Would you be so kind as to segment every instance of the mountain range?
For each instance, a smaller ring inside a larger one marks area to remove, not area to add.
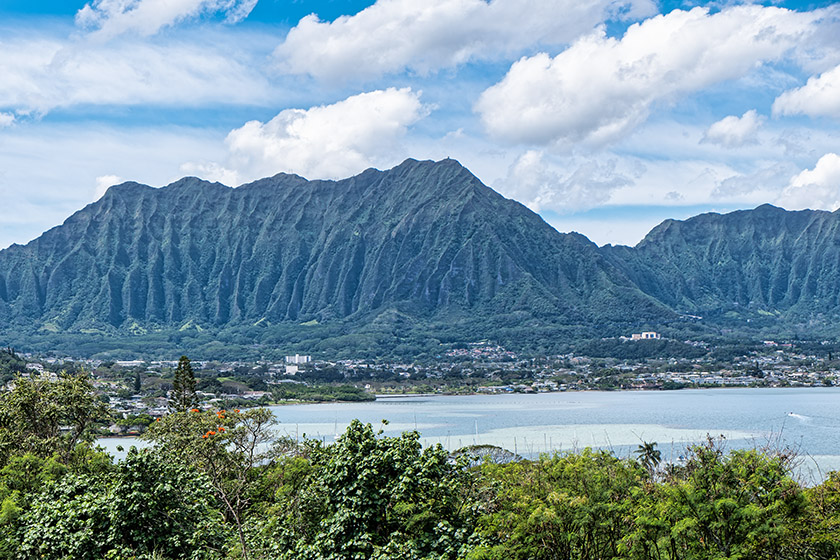
[[[767,205],[723,215],[705,214],[683,221],[667,220],[652,230],[636,247],[597,246],[582,235],[559,233],[526,207],[491,190],[456,161],[449,159],[437,162],[408,160],[387,172],[372,169],[341,181],[308,181],[296,175],[281,174],[234,188],[187,177],[160,189],[130,182],[111,187],[102,197],[30,243],[0,250],[0,333],[17,344],[59,345],[63,341],[92,352],[152,346],[216,348],[232,346],[363,354],[392,350],[401,355],[434,352],[436,347],[487,339],[535,351],[551,351],[580,338],[625,334],[643,329],[714,336],[727,331],[832,334],[840,303],[840,214],[821,211],[790,212]]]

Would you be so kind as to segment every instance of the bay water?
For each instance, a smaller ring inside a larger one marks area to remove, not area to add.
[[[709,435],[729,449],[758,447],[773,450],[791,449],[798,454],[798,473],[803,482],[820,481],[828,471],[840,470],[840,388],[734,388],[669,391],[648,391],[580,392],[452,396],[387,396],[371,402],[280,405],[269,407],[279,421],[278,434],[298,439],[315,438],[330,444],[355,418],[395,436],[403,431],[418,430],[424,445],[440,444],[451,451],[471,445],[495,445],[527,457],[534,457],[542,453],[573,451],[588,447],[609,449],[621,456],[630,455],[642,442],[656,442],[665,461],[680,461],[689,445],[704,442]],[[105,438],[99,441],[117,456],[116,445],[127,447],[138,442],[129,438]]]

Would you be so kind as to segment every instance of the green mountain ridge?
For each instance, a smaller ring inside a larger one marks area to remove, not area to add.
[[[476,335],[489,336],[512,320],[569,325],[624,322],[630,312],[654,320],[668,317],[672,313],[636,288],[587,238],[577,234],[560,234],[527,208],[492,191],[454,160],[427,162],[408,160],[390,171],[369,170],[343,181],[310,181],[285,173],[234,188],[189,177],[159,189],[133,183],[113,186],[103,197],[25,246],[13,246],[0,252],[0,322],[20,329],[65,333],[139,333],[194,325],[220,329],[261,324],[376,325],[384,320],[390,331],[401,329],[395,322],[447,324],[482,319]]]
[[[667,220],[655,228],[635,247],[603,247],[608,259],[619,268],[643,291],[678,312],[702,315],[710,319],[740,316],[766,322],[809,324],[813,327],[828,326],[837,318],[840,304],[840,213],[814,210],[788,211],[766,204],[752,210],[742,210],[722,215],[713,213],[700,215],[684,221]]]
[[[829,327],[838,310],[840,214],[815,211],[789,212],[770,206],[723,215],[706,214],[684,221],[666,220],[635,247],[598,247],[582,235],[559,233],[527,208],[494,192],[453,159],[437,162],[408,160],[389,171],[370,170],[341,181],[310,181],[284,173],[234,188],[187,177],[160,189],[129,182],[109,188],[105,195],[27,245],[14,245],[0,252],[0,321],[8,339],[18,346],[32,340],[95,340],[103,348],[120,349],[115,339],[150,336],[150,344],[232,346],[258,345],[342,353],[374,353],[397,346],[400,354],[432,352],[439,342],[457,344],[486,338],[510,345],[548,351],[579,338],[620,335],[641,328],[711,332],[732,326],[785,328],[803,324]],[[702,325],[687,315],[703,315]]]

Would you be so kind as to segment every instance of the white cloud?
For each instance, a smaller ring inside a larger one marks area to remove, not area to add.
[[[16,119],[14,114],[8,113],[0,112],[0,129],[8,127],[14,124]]]
[[[116,175],[104,175],[95,178],[95,190],[93,200],[99,200],[111,186],[125,182],[122,178]]]
[[[60,123],[32,120],[24,126],[15,126],[3,134],[0,155],[0,208],[4,209],[0,222],[0,249],[13,242],[24,243],[36,237],[46,230],[61,223],[69,216],[95,199],[97,191],[120,181],[120,177],[155,186],[164,185],[180,178],[179,166],[183,161],[224,157],[223,133],[181,127],[125,128],[120,126],[106,127],[88,122]]]
[[[782,193],[777,202],[784,207],[791,210],[800,209],[824,209],[833,211],[840,208],[840,156],[835,153],[828,153],[821,157],[816,164],[813,170],[806,169],[791,179],[789,184]]]
[[[180,170],[187,175],[199,177],[208,181],[221,183],[225,185],[234,187],[240,184],[239,174],[236,170],[228,169],[221,165],[215,162],[188,162],[180,165]]]
[[[409,88],[398,89],[390,88],[356,95],[333,104],[313,107],[309,109],[285,109],[267,123],[252,121],[228,134],[226,142],[230,151],[229,167],[248,178],[257,178],[275,174],[282,171],[301,174],[311,179],[322,178],[342,178],[359,172],[373,165],[394,165],[403,157],[398,143],[408,127],[425,116],[430,110],[420,103],[420,95]]]
[[[184,42],[163,41],[123,40],[103,45],[88,44],[41,36],[13,37],[3,43],[0,54],[0,108],[13,108],[17,111],[45,113],[56,108],[87,104],[92,105],[167,104],[177,106],[195,106],[207,103],[252,104],[267,100],[271,89],[265,77],[239,48],[234,37],[205,33],[201,37],[183,36]]]
[[[733,148],[741,146],[748,143],[754,143],[756,140],[756,133],[765,119],[763,116],[758,115],[755,110],[749,110],[740,117],[734,116],[728,116],[723,119],[712,124],[704,135],[703,141],[721,145],[728,148]]]
[[[777,161],[749,173],[732,175],[721,181],[711,194],[711,198],[717,200],[730,200],[738,202],[753,202],[759,204],[776,199],[781,191],[788,185],[791,175],[797,171],[794,164],[788,161]]]
[[[258,0],[93,0],[76,13],[76,23],[82,27],[95,30],[93,34],[105,38],[109,38],[125,33],[132,33],[147,36],[157,33],[161,28],[173,25],[182,21],[204,15],[223,14],[227,22],[235,23],[247,17],[256,4]]]
[[[544,152],[536,150],[529,150],[524,153],[510,166],[507,176],[495,185],[503,193],[521,202],[537,213],[545,209],[560,213],[592,208],[608,202],[616,189],[633,184],[632,180],[616,170],[616,164],[614,160],[597,161],[591,160],[573,164],[568,170],[562,170],[546,161]]]
[[[745,76],[761,62],[778,60],[810,34],[820,12],[795,12],[778,8],[745,5],[725,9],[713,15],[703,8],[660,15],[630,27],[621,39],[607,37],[603,29],[581,38],[554,58],[545,53],[523,58],[513,65],[503,80],[483,93],[475,107],[490,134],[505,141],[540,144],[584,142],[598,144],[616,140],[646,120],[655,102],[665,102],[720,82]]]
[[[827,116],[840,118],[840,65],[816,77],[811,77],[804,86],[784,92],[773,102],[773,115],[795,115],[800,114],[814,117]]]
[[[343,16],[332,22],[322,22],[314,15],[304,17],[274,52],[282,71],[295,74],[307,74],[326,80],[364,79],[407,69],[421,74],[479,59],[492,59],[504,54],[518,53],[534,44],[555,45],[566,43],[597,25],[611,14],[636,18],[656,13],[655,3],[649,0],[492,0],[378,0],[375,4],[352,16]]]

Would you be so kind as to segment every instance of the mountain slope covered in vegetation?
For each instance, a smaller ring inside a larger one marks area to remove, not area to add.
[[[704,214],[685,221],[667,220],[655,228],[635,247],[604,247],[603,251],[640,289],[676,311],[704,316],[708,320],[720,323],[729,321],[825,325],[837,318],[840,307],[840,214],[823,211],[786,211],[768,204],[752,210],[738,211],[727,214]]]
[[[277,325],[369,325],[378,322],[444,326],[480,318],[475,336],[492,336],[497,329],[527,323],[573,325],[620,323],[631,314],[653,320],[669,317],[669,310],[641,292],[585,236],[559,233],[528,209],[493,192],[453,159],[428,163],[409,160],[389,171],[370,170],[343,181],[307,181],[297,176],[282,174],[234,189],[188,177],[161,189],[130,183],[114,186],[99,200],[25,246],[13,246],[0,253],[0,321],[43,333],[145,333],[163,329],[219,329]]]
[[[388,348],[403,356],[433,351],[439,342],[456,344],[485,339],[536,351],[554,351],[573,340],[623,334],[644,328],[673,332],[716,333],[720,329],[832,332],[840,301],[840,214],[818,211],[789,212],[767,205],[749,211],[702,215],[688,220],[663,222],[635,247],[598,247],[580,234],[560,234],[529,209],[494,192],[453,159],[437,162],[408,160],[389,171],[374,170],[340,181],[308,181],[296,175],[281,174],[235,188],[187,177],[160,189],[129,182],[112,187],[103,197],[25,246],[14,245],[0,252],[0,317],[8,342],[19,346],[35,339],[51,345],[94,343],[88,350],[115,346],[113,340],[146,340],[149,347],[259,345],[318,352],[372,354]]]

